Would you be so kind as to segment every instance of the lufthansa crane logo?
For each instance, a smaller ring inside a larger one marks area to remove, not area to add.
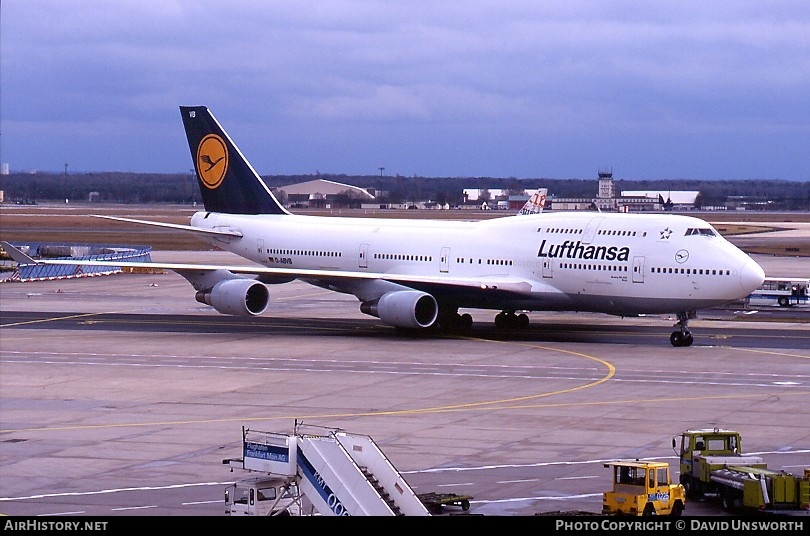
[[[220,185],[224,178],[228,168],[228,153],[225,143],[221,137],[215,134],[209,134],[202,139],[198,146],[196,162],[198,174],[203,184],[210,189],[215,189]]]

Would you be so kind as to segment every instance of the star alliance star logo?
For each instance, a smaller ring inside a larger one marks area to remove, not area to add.
[[[660,231],[660,239],[664,240],[669,239],[672,233],[672,230],[667,227],[664,230]]]

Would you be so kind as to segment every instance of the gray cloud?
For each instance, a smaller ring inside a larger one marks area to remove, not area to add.
[[[390,174],[443,176],[593,177],[599,167],[611,166],[620,178],[775,178],[810,181],[810,91],[810,12],[803,1],[767,2],[494,2],[269,1],[186,2],[15,0],[0,6],[1,159],[15,169],[60,170],[66,161],[74,170],[185,171],[190,165],[177,106],[203,104],[211,108],[260,173],[374,173],[382,164]]]

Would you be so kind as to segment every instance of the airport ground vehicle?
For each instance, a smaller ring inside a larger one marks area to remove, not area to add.
[[[292,435],[242,429],[242,457],[222,460],[231,468],[248,471],[248,476],[230,485],[225,491],[226,515],[236,515],[413,516],[426,516],[442,513],[445,506],[458,505],[466,512],[469,508],[469,496],[434,493],[417,495],[403,477],[369,436],[348,433],[342,430],[308,426],[296,422]]]
[[[427,493],[418,494],[419,499],[424,503],[432,515],[437,515],[442,514],[447,506],[452,506],[461,508],[466,513],[470,508],[470,500],[474,497],[467,495],[461,495],[454,493],[443,493],[429,492]]]
[[[294,478],[277,476],[257,476],[243,479],[231,485],[225,489],[225,511],[226,515],[238,516],[242,515],[257,516],[280,516],[303,515],[301,496]]]
[[[806,305],[810,304],[810,279],[804,278],[784,278],[766,277],[763,283],[758,289],[754,290],[748,298],[749,305],[777,305],[781,307],[786,307],[798,305]]]
[[[610,467],[613,472],[612,489],[604,493],[602,513],[606,515],[626,515],[641,516],[662,515],[681,516],[686,502],[684,486],[671,483],[669,463],[664,462],[636,461],[616,461],[604,464],[605,467]]]
[[[798,476],[783,470],[769,469],[761,457],[743,455],[741,448],[741,434],[735,431],[715,428],[687,430],[672,439],[673,448],[680,459],[680,481],[689,499],[718,498],[725,509],[731,511],[771,512],[804,511],[810,510],[810,468],[805,468],[803,476]]]

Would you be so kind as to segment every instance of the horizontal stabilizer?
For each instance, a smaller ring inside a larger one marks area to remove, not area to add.
[[[214,229],[200,228],[188,225],[166,223],[120,217],[97,215],[93,215],[95,217],[119,221],[172,229],[195,233],[203,235],[215,236],[242,237],[242,233],[235,231],[220,229]]]

